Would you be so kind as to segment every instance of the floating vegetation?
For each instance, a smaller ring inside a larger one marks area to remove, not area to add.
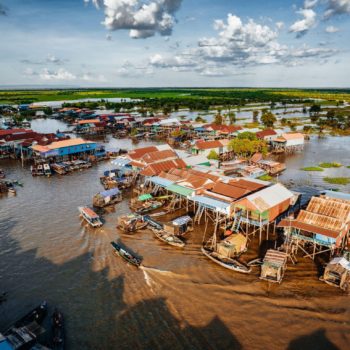
[[[308,171],[312,171],[321,172],[325,170],[321,167],[315,166],[311,166],[307,167],[304,167],[299,170]]]
[[[333,162],[329,163],[325,162],[323,162],[319,164],[320,167],[325,168],[337,168],[342,167],[342,164],[337,162]]]
[[[350,178],[348,177],[326,177],[322,179],[328,183],[333,184],[346,185],[350,183]]]
[[[263,175],[257,178],[260,180],[265,181],[270,181],[274,178],[273,177],[267,174]]]

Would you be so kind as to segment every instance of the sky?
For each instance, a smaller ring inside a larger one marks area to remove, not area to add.
[[[0,86],[134,87],[350,87],[350,0],[118,0],[0,0]]]

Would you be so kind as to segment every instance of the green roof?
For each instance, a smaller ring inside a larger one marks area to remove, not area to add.
[[[153,198],[151,194],[142,194],[144,195],[140,195],[138,198],[139,201],[145,201]]]
[[[194,191],[185,187],[174,184],[171,185],[167,187],[166,186],[166,190],[170,191],[171,192],[176,193],[183,196],[190,196],[192,195]]]

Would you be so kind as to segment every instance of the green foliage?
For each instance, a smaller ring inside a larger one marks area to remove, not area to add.
[[[322,179],[328,183],[333,184],[346,185],[350,183],[350,178],[348,177],[326,177]]]
[[[214,120],[214,124],[218,125],[222,125],[223,123],[223,118],[220,112],[216,114]]]
[[[253,113],[253,121],[254,123],[258,123],[259,110],[258,112],[258,110],[254,110]]]
[[[233,112],[229,112],[228,114],[229,120],[229,124],[232,125],[236,122],[236,114]]]
[[[257,138],[256,134],[248,131],[244,131],[246,132],[243,132],[238,135],[238,139],[247,139],[253,141],[253,140],[257,140]]]
[[[310,166],[308,167],[304,167],[299,170],[308,171],[315,171],[320,172],[324,171],[324,169],[320,167],[314,166]]]
[[[267,174],[263,175],[257,178],[263,181],[270,181],[274,178],[273,177]]]
[[[342,164],[337,162],[333,162],[327,163],[328,162],[323,162],[319,164],[320,167],[325,168],[337,168],[342,167]]]
[[[261,118],[261,122],[267,127],[273,127],[274,124],[277,120],[275,116],[271,111],[267,111],[265,110],[262,115]]]
[[[138,130],[135,128],[133,128],[130,133],[131,136],[134,136],[138,134]]]
[[[215,150],[211,150],[208,155],[207,158],[213,160],[217,160],[219,159],[219,155],[218,154]]]
[[[238,138],[230,140],[230,141],[228,145],[228,149],[232,151],[236,154],[241,156],[248,157],[254,154],[255,153],[259,152],[263,154],[267,154],[267,145],[265,141],[261,140],[257,140],[241,139]]]
[[[198,116],[195,118],[195,122],[200,123],[206,123],[207,122],[206,119],[200,116]]]

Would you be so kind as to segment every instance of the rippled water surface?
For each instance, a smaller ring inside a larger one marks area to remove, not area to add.
[[[154,239],[150,231],[140,232],[133,236],[128,236],[117,231],[115,227],[118,215],[128,212],[128,199],[131,194],[125,193],[125,200],[104,214],[105,224],[102,228],[94,230],[81,223],[76,207],[90,203],[94,194],[102,189],[98,178],[110,165],[106,162],[87,170],[66,176],[54,176],[50,178],[31,177],[28,167],[22,168],[17,161],[6,161],[1,164],[9,178],[17,178],[25,184],[14,196],[0,198],[0,290],[8,291],[8,300],[0,306],[0,331],[34,305],[45,299],[62,310],[66,319],[67,344],[70,349],[301,349],[348,349],[350,337],[350,315],[349,298],[338,290],[319,281],[317,266],[310,260],[299,259],[299,265],[289,265],[282,285],[271,285],[260,281],[258,268],[249,275],[243,275],[228,271],[212,263],[202,256],[199,249],[203,238],[203,227],[198,228],[188,236],[187,245],[183,250],[170,247]],[[304,155],[289,156],[286,160],[289,170],[280,177],[287,182],[291,179],[298,183],[309,180],[308,175],[298,169],[303,166],[316,164],[321,161],[339,161],[350,166],[349,138],[330,138],[325,140],[312,140],[306,147]],[[112,255],[110,240],[118,240],[142,257],[145,268],[139,270]],[[134,146],[128,140],[112,140],[113,147],[129,148]],[[248,260],[258,255],[256,241],[243,259]],[[350,169],[327,169],[327,175],[334,172],[350,176]],[[322,178],[324,174],[313,174],[310,181],[323,185]]]

